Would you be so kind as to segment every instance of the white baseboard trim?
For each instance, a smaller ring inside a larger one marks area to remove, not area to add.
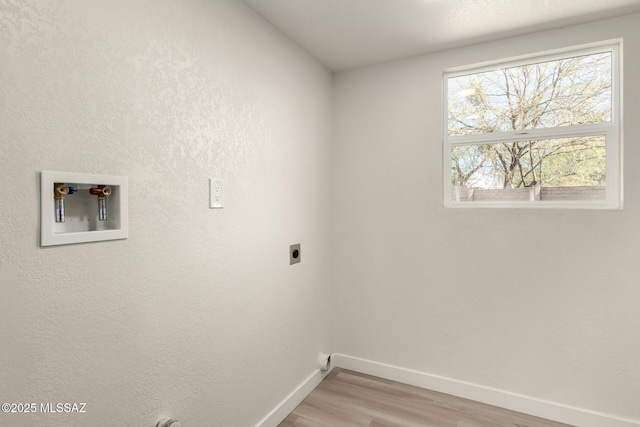
[[[333,368],[333,366],[327,371],[322,371],[318,369],[305,380],[256,425],[256,427],[277,427],[304,399],[320,383]]]
[[[359,372],[460,397],[527,414],[579,427],[625,427],[640,426],[640,421],[622,418],[611,415],[538,399],[506,391],[413,370],[340,354],[333,354],[332,361],[334,366]]]

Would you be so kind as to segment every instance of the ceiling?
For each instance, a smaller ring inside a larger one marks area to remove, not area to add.
[[[244,0],[250,7],[334,72],[512,36],[631,13],[640,12],[640,0]]]

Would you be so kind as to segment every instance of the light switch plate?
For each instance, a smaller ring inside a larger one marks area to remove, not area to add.
[[[210,189],[210,209],[220,209],[224,207],[224,181],[221,179],[214,179],[209,179]]]

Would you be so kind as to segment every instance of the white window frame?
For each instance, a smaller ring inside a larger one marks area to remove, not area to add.
[[[443,74],[443,142],[444,206],[448,208],[523,208],[544,209],[553,208],[586,209],[622,209],[623,202],[622,167],[622,39],[603,42],[545,52],[445,70]],[[611,121],[603,123],[565,126],[552,128],[527,129],[525,134],[514,131],[508,131],[496,133],[461,135],[448,135],[448,78],[525,65],[605,52],[612,52],[612,100]],[[452,201],[452,175],[451,166],[452,150],[453,146],[488,144],[529,140],[556,139],[590,135],[605,135],[606,139],[606,198],[601,200],[531,201]]]

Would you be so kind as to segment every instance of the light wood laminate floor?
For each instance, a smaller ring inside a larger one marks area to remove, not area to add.
[[[568,425],[542,419],[461,398],[342,369],[335,368],[280,425],[280,427],[350,427],[354,426],[379,427],[568,427]]]

